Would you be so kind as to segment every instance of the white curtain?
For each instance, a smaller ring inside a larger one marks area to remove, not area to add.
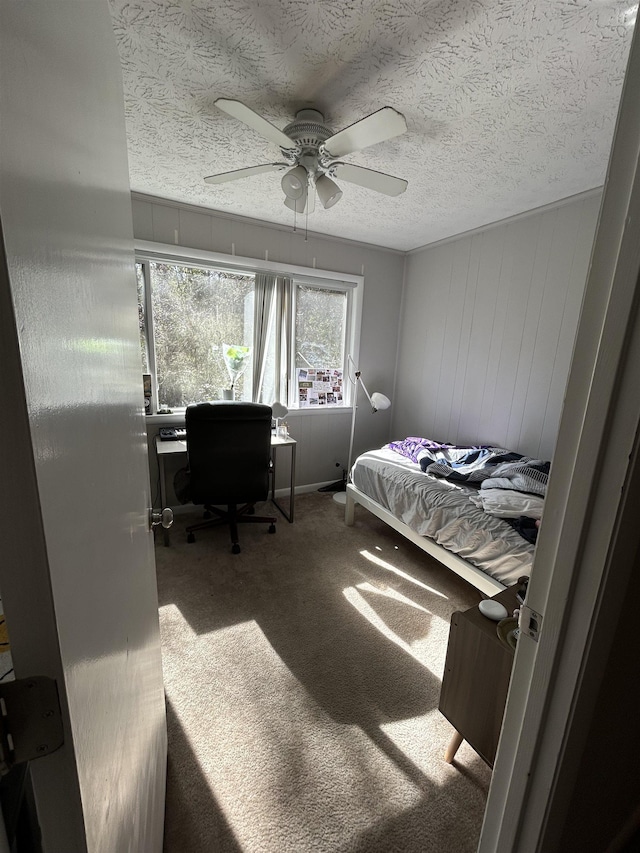
[[[259,273],[255,275],[254,298],[254,348],[253,369],[252,400],[258,403],[263,382],[269,338],[269,329],[271,321],[271,317],[276,301],[276,276],[271,274]]]
[[[293,320],[292,311],[293,289],[293,281],[290,277],[279,276],[277,280],[276,295],[276,377],[275,382],[276,400],[289,406],[289,386],[292,364],[292,338]]]
[[[291,368],[291,342],[293,323],[292,311],[293,281],[290,277],[258,273],[255,278],[254,303],[254,344],[252,400],[257,402],[261,400],[268,354],[271,347],[275,357],[275,375],[273,379],[274,400],[263,400],[269,405],[277,400],[287,406]]]

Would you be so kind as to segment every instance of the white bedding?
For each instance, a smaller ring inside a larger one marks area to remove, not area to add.
[[[535,549],[506,522],[485,512],[471,501],[469,496],[478,494],[477,487],[454,483],[423,473],[419,465],[390,449],[383,448],[360,455],[350,473],[355,486],[406,524],[419,535],[429,537],[438,544],[485,572],[506,586],[515,583],[520,576],[529,575]]]
[[[538,496],[509,489],[481,488],[476,495],[471,495],[470,500],[488,514],[504,518],[516,518],[523,516],[535,519],[541,519],[544,506],[544,499]]]

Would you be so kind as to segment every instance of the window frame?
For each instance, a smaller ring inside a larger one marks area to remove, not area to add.
[[[286,403],[290,410],[302,414],[349,410],[353,403],[353,392],[352,383],[348,382],[349,355],[357,365],[359,361],[360,336],[364,290],[364,276],[321,269],[314,267],[306,267],[251,258],[146,241],[134,240],[135,262],[143,265],[147,354],[151,374],[152,394],[152,412],[158,413],[158,394],[149,262],[189,264],[243,274],[271,273],[290,277],[293,282],[293,319],[289,344],[293,350],[295,342],[295,314],[297,290],[298,285],[345,292],[347,296],[345,315],[345,347],[343,369],[344,401],[342,405],[333,405],[318,407],[300,407],[291,402]],[[295,400],[295,357],[291,362],[291,374],[289,378],[289,401]],[[184,412],[184,408],[172,409],[174,414]]]

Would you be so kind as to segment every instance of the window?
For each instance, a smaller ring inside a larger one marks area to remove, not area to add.
[[[336,369],[342,369],[345,358],[345,326],[347,303],[347,292],[319,288],[306,285],[296,285],[295,359],[296,367],[302,368],[306,367]]]
[[[230,387],[230,381],[222,351],[223,345],[251,346],[252,341],[254,276],[179,264],[149,261],[148,266],[157,398],[162,407],[181,408],[193,402],[220,398],[221,389]],[[234,391],[239,399],[247,398],[243,374],[238,380]]]
[[[216,267],[175,258],[141,257],[136,262],[142,366],[145,373],[151,373],[155,399],[161,408],[180,409],[193,402],[221,399],[223,390],[231,387],[233,374],[233,399],[254,400],[270,404],[279,398],[291,409],[299,404],[296,380],[297,368],[316,368],[320,371],[342,371],[352,338],[351,321],[354,284],[271,272]],[[239,366],[239,372],[231,374],[227,366]],[[335,404],[342,401],[336,394]]]

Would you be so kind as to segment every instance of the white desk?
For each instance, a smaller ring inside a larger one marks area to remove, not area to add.
[[[290,524],[294,522],[295,475],[296,450],[297,442],[291,437],[283,438],[273,435],[271,439],[272,455],[272,476],[271,501]],[[290,492],[289,497],[289,508],[288,512],[275,500],[275,486],[277,451],[278,447],[289,447],[291,452]],[[156,435],[155,440],[155,446],[158,463],[160,479],[160,510],[167,506],[166,495],[165,460],[168,455],[187,453],[187,442],[183,440],[161,440]],[[169,544],[169,531],[165,529],[164,534],[165,544]]]

